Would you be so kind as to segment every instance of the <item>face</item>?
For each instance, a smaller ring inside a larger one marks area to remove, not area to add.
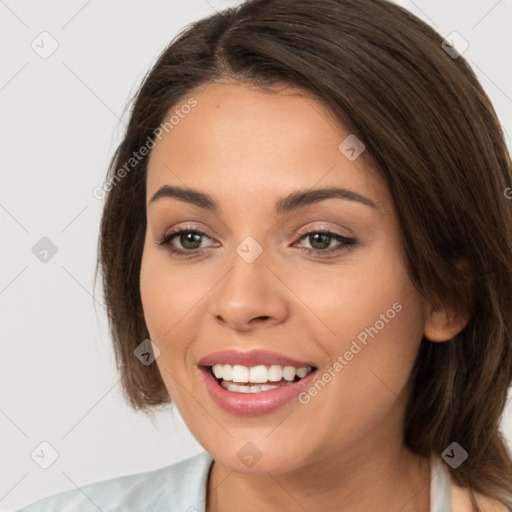
[[[216,460],[238,472],[289,471],[317,463],[350,460],[382,449],[400,438],[409,377],[424,329],[425,305],[412,285],[401,258],[397,220],[389,192],[377,174],[363,163],[365,153],[354,159],[359,148],[321,102],[290,88],[268,93],[242,85],[214,84],[194,90],[189,96],[198,102],[159,140],[149,156],[147,182],[147,225],[140,279],[144,315],[151,339],[161,352],[156,362],[172,399],[195,438]],[[203,193],[177,193],[176,188]],[[217,380],[209,369],[216,363]],[[314,192],[330,189],[322,195]]]

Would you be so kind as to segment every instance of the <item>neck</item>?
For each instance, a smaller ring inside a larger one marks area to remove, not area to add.
[[[301,510],[329,512],[339,512],[341,503],[343,512],[358,512],[372,510],[387,512],[430,512],[430,461],[412,453],[404,447],[370,456],[351,453],[332,455],[288,472],[276,474],[248,474],[235,472],[215,461],[210,472],[206,512],[254,512],[264,510]]]

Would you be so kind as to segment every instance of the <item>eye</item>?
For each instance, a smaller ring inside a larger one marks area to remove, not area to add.
[[[329,230],[315,229],[301,234],[300,240],[304,239],[309,243],[310,247],[302,247],[303,250],[322,256],[327,255],[347,249],[352,249],[356,244],[356,240],[354,239]],[[337,242],[338,245],[331,246],[332,242]]]
[[[298,247],[306,252],[321,256],[326,256],[339,251],[352,249],[357,244],[356,240],[326,229],[318,229],[300,233],[300,240],[305,240],[309,243],[310,247]],[[202,252],[202,250],[208,248],[203,245],[204,238],[212,239],[205,233],[194,228],[189,228],[185,227],[174,230],[164,235],[156,244],[164,246],[172,253],[184,257],[192,257]],[[337,245],[331,246],[334,241]],[[176,246],[174,242],[178,243],[179,247]]]
[[[209,238],[205,233],[199,230],[191,228],[180,228],[164,235],[157,243],[158,245],[167,247],[166,248],[171,252],[185,257],[194,255],[201,251],[204,247],[201,239],[204,237]],[[175,238],[181,247],[176,247],[173,243]]]

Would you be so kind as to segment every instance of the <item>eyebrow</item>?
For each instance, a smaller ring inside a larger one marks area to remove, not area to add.
[[[370,199],[346,188],[332,187],[327,188],[304,190],[298,190],[278,200],[275,205],[275,213],[281,214],[297,210],[303,207],[320,202],[324,200],[333,198],[342,199],[358,202],[377,210],[375,203]],[[157,190],[150,200],[150,204],[162,198],[174,198],[184,202],[192,204],[206,210],[216,213],[220,211],[219,205],[215,199],[209,195],[193,189],[187,188],[164,185]]]

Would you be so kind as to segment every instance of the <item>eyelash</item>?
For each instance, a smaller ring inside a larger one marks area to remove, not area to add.
[[[344,250],[352,250],[357,243],[355,239],[347,237],[326,229],[316,229],[297,234],[300,235],[299,241],[313,234],[319,234],[327,236],[340,242],[340,245],[333,248],[321,250],[322,249],[301,248],[311,254],[313,253],[318,256],[325,257],[337,252]],[[156,243],[160,246],[163,246],[172,253],[180,257],[187,258],[196,256],[202,249],[186,250],[178,249],[169,245],[173,238],[185,233],[190,233],[210,238],[207,234],[197,229],[184,227],[177,229],[166,234]]]

